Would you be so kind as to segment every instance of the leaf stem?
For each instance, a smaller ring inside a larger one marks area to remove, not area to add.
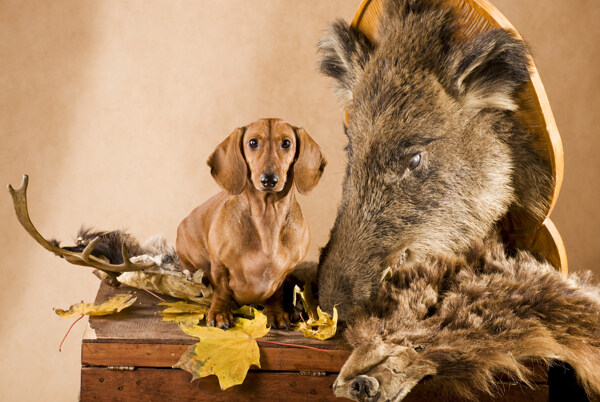
[[[254,339],[258,342],[260,342],[274,344],[286,346],[290,346],[300,348],[304,348],[323,352],[330,353],[332,352],[329,350],[321,349],[304,345],[300,345],[296,344],[271,341],[260,339]]]
[[[67,332],[63,338],[59,346],[59,352],[61,352],[62,346],[67,337],[71,330],[77,322],[81,320],[84,316],[84,314],[83,314],[73,322],[69,328]]]
[[[158,299],[162,301],[162,302],[166,302],[166,300],[157,295],[151,291],[147,289],[142,289],[153,296]]]

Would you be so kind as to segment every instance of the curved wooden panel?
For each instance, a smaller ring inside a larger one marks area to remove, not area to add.
[[[568,265],[565,247],[562,238],[552,221],[548,218],[547,218],[536,234],[532,247],[535,250],[544,258],[554,266],[560,269],[564,276],[567,276],[568,272]]]
[[[504,235],[508,242],[521,248],[526,248],[546,258],[559,269],[566,273],[567,262],[565,249],[557,230],[548,218],[558,198],[564,175],[564,156],[561,138],[554,119],[546,93],[533,60],[531,60],[530,75],[530,82],[519,95],[519,109],[515,114],[536,136],[535,146],[545,158],[552,169],[555,185],[544,220],[536,222],[521,216],[508,216],[504,221],[506,229]],[[459,17],[460,27],[458,34],[462,38],[468,38],[490,29],[501,28],[513,31],[517,37],[522,38],[506,17],[487,0],[441,0],[454,7]],[[377,43],[379,18],[382,11],[383,0],[363,0],[359,6],[352,21],[352,26],[367,36],[371,42]],[[550,240],[555,241],[551,246]]]

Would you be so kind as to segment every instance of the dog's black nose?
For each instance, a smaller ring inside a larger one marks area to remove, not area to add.
[[[278,182],[278,176],[275,174],[265,174],[263,173],[260,178],[260,181],[265,188],[273,188]]]

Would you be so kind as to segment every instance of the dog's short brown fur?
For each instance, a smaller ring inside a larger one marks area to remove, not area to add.
[[[294,183],[300,193],[309,192],[318,182],[326,163],[319,147],[304,129],[294,127],[278,119],[261,119],[245,127],[236,129],[217,147],[207,161],[214,179],[224,190],[193,210],[178,226],[176,248],[181,261],[181,267],[192,272],[202,269],[209,278],[214,287],[213,299],[206,323],[224,328],[229,327],[232,319],[230,304],[232,299],[241,304],[265,304],[265,310],[269,323],[278,327],[289,327],[289,318],[282,305],[282,284],[285,278],[305,256],[309,245],[309,229],[294,194]]]

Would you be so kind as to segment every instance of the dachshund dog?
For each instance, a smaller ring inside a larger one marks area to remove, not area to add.
[[[326,161],[319,147],[304,129],[294,127],[278,119],[261,119],[244,127],[236,129],[216,148],[207,161],[214,179],[224,190],[193,210],[178,226],[176,248],[181,261],[181,267],[192,272],[202,269],[214,287],[213,299],[207,317],[207,325],[228,329],[232,322],[231,303],[234,299],[238,304],[263,304],[269,325],[289,329],[289,315],[284,311],[282,285],[285,278],[305,257],[309,244],[309,229],[295,196],[293,185],[302,195],[313,189],[322,175]]]

